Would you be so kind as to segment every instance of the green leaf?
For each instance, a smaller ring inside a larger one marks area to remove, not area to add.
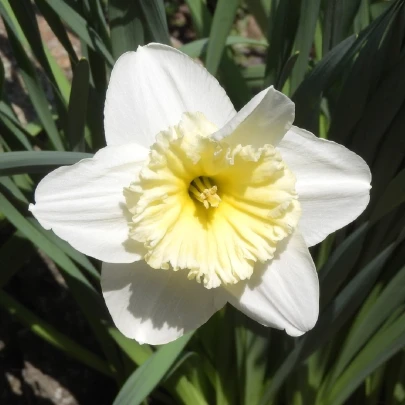
[[[147,25],[148,31],[150,38],[150,42],[156,42],[169,45],[171,44],[168,28],[163,0],[137,0],[138,3],[143,15],[143,23]]]
[[[58,167],[66,165],[71,165],[83,159],[92,157],[92,154],[73,152],[34,151],[22,152],[9,152],[0,154],[0,176],[22,173],[47,173]]]
[[[98,0],[84,0],[82,8],[83,14],[82,14],[99,35],[108,48],[111,49],[111,44],[108,24],[106,18],[106,13],[107,1],[105,0],[102,1]]]
[[[394,8],[393,5],[388,11],[355,38],[354,36],[347,38],[329,52],[315,67],[302,83],[294,94],[293,99],[297,105],[296,110],[296,125],[307,129],[318,134],[319,112],[320,104],[322,95],[325,90],[329,89],[336,78],[348,69],[354,58],[364,44],[382,24],[386,26],[389,22]]]
[[[325,307],[333,298],[345,280],[353,269],[360,255],[369,228],[368,224],[363,224],[342,242],[335,250],[329,258],[325,265],[319,270],[319,276],[320,288],[322,292],[321,301],[321,307]]]
[[[219,0],[216,7],[211,27],[205,62],[206,68],[211,74],[215,76],[223,54],[226,41],[234,21],[236,14],[237,8],[239,4],[239,0]]]
[[[267,34],[269,45],[266,61],[266,75],[265,86],[274,85],[280,81],[280,76],[283,68],[291,56],[293,49],[294,41],[297,30],[299,18],[299,8],[300,1],[292,0],[278,1],[280,2],[273,1],[272,6]]]
[[[49,7],[51,7],[54,11],[84,42],[92,49],[100,53],[104,58],[107,63],[111,66],[114,64],[114,60],[109,50],[95,30],[91,27],[89,25],[86,20],[63,0],[45,0]]]
[[[91,275],[96,282],[100,282],[100,273],[86,256],[75,249],[68,243],[61,239],[56,235],[52,231],[46,230],[42,227],[36,219],[32,218],[27,218],[27,219],[37,231],[41,233],[47,239],[67,255],[67,256],[80,265]]]
[[[182,404],[187,405],[209,405],[206,401],[201,391],[191,383],[187,377],[183,375],[175,375],[173,378],[168,380],[164,385],[170,392],[173,392],[175,396],[179,397]]]
[[[144,36],[145,38],[144,26],[142,20],[141,8],[136,1],[118,0],[109,0],[108,5],[108,10],[110,30],[113,56],[115,60],[123,53],[129,51],[135,51],[139,45],[144,45],[145,41]]]
[[[17,185],[11,178],[7,177],[0,177],[0,186],[7,190],[7,193],[24,205],[28,204],[28,200]]]
[[[370,220],[373,222],[377,221],[397,207],[405,202],[405,169],[402,169],[388,185],[386,189],[382,195],[379,199],[377,204],[371,216]]]
[[[6,113],[3,108],[5,104],[3,101],[0,101],[0,123],[3,127],[3,132],[2,136],[10,147],[11,147],[14,140],[18,140],[18,146],[12,148],[15,149],[20,149],[22,145],[26,150],[34,150],[28,138],[30,135],[21,125],[18,120],[14,118],[15,117]]]
[[[28,239],[52,259],[59,266],[72,294],[86,317],[96,336],[105,354],[109,361],[109,365],[115,376],[122,371],[121,363],[113,341],[107,332],[108,318],[102,299],[95,289],[65,253],[52,243],[33,226],[8,200],[0,191],[0,210],[15,227]]]
[[[31,243],[22,237],[21,233],[16,232],[4,242],[0,248],[0,260],[2,268],[0,272],[0,288],[4,287],[8,282],[22,267],[31,257],[35,252]]]
[[[36,58],[43,68],[47,76],[53,83],[58,91],[57,84],[46,54],[44,48],[35,16],[35,11],[31,2],[17,2],[11,1],[10,4],[21,28]]]
[[[179,49],[188,55],[193,58],[198,58],[203,57],[206,52],[209,38],[202,38],[183,45]],[[245,45],[260,46],[267,47],[268,45],[266,41],[252,39],[240,36],[228,36],[226,39],[225,45],[228,46],[240,44]]]
[[[194,25],[194,28],[200,37],[207,37],[209,36],[212,19],[211,15],[208,10],[203,0],[184,0],[187,4],[191,14]]]
[[[191,332],[177,340],[163,346],[129,377],[120,391],[113,404],[114,405],[139,405],[146,398],[159,383],[173,364],[192,336]]]
[[[216,331],[221,337],[221,339],[217,341],[213,349],[214,353],[214,364],[216,371],[215,387],[216,397],[215,403],[218,405],[231,405],[235,403],[237,397],[237,393],[234,388],[234,382],[237,377],[237,374],[235,366],[234,345],[234,318],[233,309],[228,305],[222,310],[216,313],[216,318],[217,324]]]
[[[229,50],[225,50],[220,65],[220,81],[223,85],[228,95],[237,109],[242,108],[251,98],[251,93],[248,86],[244,80],[240,70],[234,61]],[[207,36],[211,26],[212,20],[211,16],[204,2],[200,0],[187,0],[187,4],[189,5],[195,26],[198,32],[202,32],[204,36]]]
[[[342,70],[346,67],[349,60],[354,52],[355,37],[353,36],[343,41],[326,55],[316,66],[301,84],[293,96],[293,101],[297,104],[295,121],[296,125],[307,129],[317,134],[319,116],[318,116],[320,105],[321,96],[324,90]]]
[[[15,20],[12,26],[16,26],[15,34],[18,36],[18,32],[22,31],[23,39],[22,44],[28,44],[37,60],[41,66],[52,87],[52,91],[54,96],[54,104],[58,113],[59,119],[62,125],[66,122],[67,106],[67,99],[70,88],[70,85],[62,70],[43,42],[40,34],[34,8],[31,2],[7,2],[4,3],[7,10],[7,4],[10,5],[8,12],[15,14],[11,18]]]
[[[387,261],[391,256],[399,241],[396,241],[383,250],[368,264],[358,273],[326,308],[322,313],[315,328],[307,334],[303,340],[306,341],[307,346],[306,350],[311,351],[318,347],[332,337],[362,303],[373,286],[380,272]]]
[[[237,66],[232,58],[232,55],[229,49],[226,49],[220,64],[220,79],[228,95],[234,104],[236,110],[239,110],[250,101],[252,95],[246,83],[243,78],[240,68]]]
[[[105,91],[101,92],[97,90],[91,85],[89,89],[88,110],[88,114],[87,121],[89,129],[91,134],[90,143],[92,150],[97,150],[106,146],[106,143],[104,133],[103,117],[103,113],[105,98]],[[94,69],[97,69],[97,65],[93,63]]]
[[[34,68],[17,36],[18,32],[16,28],[12,25],[12,21],[9,17],[3,4],[0,2],[0,12],[4,20],[9,40],[19,67],[21,75],[26,87],[33,106],[34,107],[43,126],[46,131],[53,146],[58,150],[62,150],[64,149],[61,138],[52,116],[46,96],[37,76]]]
[[[381,2],[374,3],[370,5],[370,12],[373,20],[377,19],[380,15],[384,13],[391,5],[389,1],[381,0],[379,1]]]
[[[79,63],[75,66],[74,72],[68,110],[67,137],[70,143],[71,150],[77,152],[83,152],[85,149],[85,142],[84,135],[86,123],[87,110],[89,87],[89,65],[87,59],[81,59]]]
[[[0,100],[0,113],[5,116],[6,116],[12,120],[16,125],[21,125],[19,121],[15,112],[11,106],[8,100]]]
[[[270,334],[270,329],[264,327],[240,313],[236,313],[236,326],[235,330],[238,361],[239,383],[239,387],[241,400],[241,404],[246,405],[257,405],[260,401],[264,386],[267,366],[266,362],[261,360],[268,358],[269,354]]]
[[[405,401],[405,387],[404,383],[405,379],[405,350],[402,350],[402,353],[398,354],[395,358],[388,363],[388,371],[385,375],[386,380],[385,389],[388,395],[387,400],[389,404],[394,405],[402,405]]]
[[[3,97],[3,90],[5,79],[5,72],[4,65],[2,59],[0,59],[0,99],[4,98]]]
[[[262,32],[265,35],[269,32],[269,20],[272,9],[273,2],[266,0],[247,0],[246,2],[249,10],[253,15],[255,19],[259,25]]]
[[[265,391],[260,403],[262,405],[267,405],[277,392],[280,387],[289,375],[293,372],[295,368],[317,349],[321,347],[335,335],[346,321],[350,318],[370,291],[382,269],[394,250],[398,242],[391,244],[379,254],[357,274],[326,308],[321,314],[315,327],[302,338],[278,369],[273,378],[270,385]]]
[[[25,325],[34,333],[47,342],[58,349],[66,353],[80,362],[108,376],[111,376],[111,372],[106,362],[68,337],[57,330],[52,326],[37,316],[32,312],[26,308],[4,291],[0,291],[0,306]]]
[[[373,337],[359,354],[354,361],[350,364],[331,390],[329,395],[325,403],[329,405],[341,405],[363,381],[367,376],[405,346],[405,314],[402,314],[397,320],[388,327],[382,330]]]
[[[374,86],[372,96],[368,101],[367,105],[356,127],[351,140],[353,149],[357,151],[361,150],[362,157],[368,162],[373,162],[380,149],[380,144],[394,119],[401,110],[403,103],[403,95],[405,91],[405,78],[403,74],[405,67],[405,51],[392,69],[384,73],[378,86]],[[367,142],[364,142],[364,136],[367,136]],[[379,119],[379,116],[384,116],[384,120]]]
[[[299,52],[297,52],[289,58],[286,63],[281,70],[279,78],[275,86],[276,88],[281,90],[284,86],[294,67],[297,60],[299,56]]]
[[[263,64],[258,64],[256,65],[248,66],[240,71],[243,77],[246,81],[252,81],[259,80],[263,81],[264,79],[266,66]]]
[[[325,54],[337,45],[349,35],[352,33],[351,27],[353,24],[353,20],[359,8],[361,0],[328,0],[327,2],[323,26],[323,54]]]
[[[352,68],[349,72],[341,90],[335,106],[328,138],[341,142],[347,142],[353,130],[363,115],[368,101],[370,91],[372,90],[374,69],[370,69],[370,65],[376,66],[379,55],[378,48],[390,18],[388,18],[375,25],[366,39],[366,43],[361,49],[357,58]],[[349,102],[352,107],[350,109],[346,108]]]
[[[66,116],[66,108],[69,99],[71,87],[70,81],[66,77],[64,72],[55,59],[51,54],[48,48],[45,46],[45,54],[49,62],[51,69],[55,82],[55,86],[57,89],[58,96],[60,92],[60,97],[55,101],[59,103],[58,107],[60,111],[63,107],[63,112]]]
[[[404,302],[405,290],[405,267],[403,267],[392,279],[365,314],[361,318],[351,329],[349,335],[335,364],[332,378],[330,384],[333,385],[337,377],[343,374],[352,359],[361,348],[371,339],[373,335],[397,308]]]
[[[369,0],[361,0],[359,9],[354,22],[355,32],[359,32],[365,28],[369,25],[371,16],[370,9],[370,4]]]
[[[301,3],[300,18],[295,43],[294,50],[299,52],[299,54],[291,76],[291,92],[294,92],[298,87],[304,78],[308,70],[308,60],[314,39],[317,21],[320,9],[321,0],[302,0]]]
[[[146,344],[140,344],[136,341],[128,338],[123,335],[116,327],[110,326],[108,329],[109,333],[119,346],[128,356],[136,365],[140,366],[146,362],[154,353],[150,346]]]
[[[45,0],[34,0],[38,8],[55,35],[68,54],[71,62],[76,63],[78,62],[78,58],[70,40],[65,27],[62,22],[58,15],[48,4]]]

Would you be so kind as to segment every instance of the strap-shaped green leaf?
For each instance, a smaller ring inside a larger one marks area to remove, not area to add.
[[[329,88],[339,75],[346,70],[358,52],[373,32],[380,27],[380,24],[388,26],[390,19],[390,14],[395,7],[392,5],[390,9],[366,29],[360,33],[358,37],[352,36],[347,38],[329,52],[323,58],[308,75],[295,92],[293,96],[293,101],[297,104],[295,124],[318,134],[319,109],[321,97],[324,91]]]
[[[322,53],[325,54],[348,36],[353,33],[353,20],[359,8],[361,0],[327,0],[323,26],[323,49]]]
[[[300,12],[300,6],[301,0],[285,0],[283,1],[272,1],[271,11],[268,25],[268,29],[265,34],[269,43],[269,46],[266,58],[266,73],[265,86],[276,85],[280,82],[280,78],[283,68],[293,53],[293,48],[299,20]]]
[[[262,32],[265,37],[269,30],[269,26],[270,14],[273,10],[274,4],[271,0],[247,0],[246,2],[250,12],[252,13],[254,17],[261,29]]]
[[[108,10],[110,29],[111,40],[113,56],[115,60],[126,51],[136,51],[139,45],[144,45],[145,41],[145,28],[142,16],[142,11],[137,1],[117,0],[109,0],[108,5]]]
[[[308,70],[308,60],[313,43],[319,11],[320,11],[321,0],[301,0],[300,18],[296,36],[294,50],[300,52],[291,75],[291,92],[293,92],[300,84],[304,78]]]
[[[243,78],[241,71],[234,61],[230,52],[226,49],[220,62],[220,81],[224,86],[227,93],[237,109],[241,108],[250,100],[252,95],[248,86]],[[212,21],[212,17],[205,3],[201,0],[187,0],[195,26],[197,32],[206,37],[210,35]]]
[[[392,279],[365,314],[358,319],[352,327],[339,356],[334,366],[333,373],[329,383],[331,388],[335,383],[337,378],[342,375],[352,359],[360,350],[373,336],[381,326],[389,317],[393,313],[397,310],[404,301],[405,287],[405,267],[403,267]]]
[[[129,377],[120,391],[113,404],[114,405],[139,405],[147,397],[163,378],[173,364],[192,336],[192,333],[188,333],[175,341],[163,346]]]
[[[17,30],[8,14],[4,4],[0,3],[0,14],[2,15],[7,31],[9,40],[12,47],[23,79],[33,106],[34,107],[43,126],[46,131],[53,146],[58,150],[62,150],[64,149],[60,134],[53,119],[45,93],[40,83],[34,68],[23,47],[19,39],[18,30]]]
[[[45,0],[47,3],[64,22],[87,44],[90,48],[99,52],[104,58],[107,63],[111,66],[114,64],[114,60],[106,44],[102,40],[95,30],[88,24],[86,20],[63,0]]]
[[[59,91],[54,75],[44,48],[39,30],[38,24],[35,15],[35,11],[31,2],[16,2],[10,1],[10,5],[25,36],[36,58],[43,68],[47,76],[54,85],[55,94],[62,102],[62,97]]]
[[[76,342],[60,332],[17,301],[4,291],[0,290],[0,306],[13,316],[14,316],[23,324],[27,326],[30,330],[48,343],[84,364],[108,376],[111,376],[111,372],[106,362],[93,353],[80,345]]]
[[[33,148],[28,138],[29,134],[27,132],[14,117],[4,112],[4,110],[2,109],[4,101],[0,101],[0,126],[2,126],[3,131],[2,136],[9,147],[13,149],[21,149],[21,147],[29,151],[34,149]],[[13,143],[18,144],[13,147]]]
[[[3,88],[5,80],[5,71],[3,62],[0,58],[0,99],[2,99],[3,95]]]
[[[3,244],[0,249],[0,260],[1,264],[0,279],[0,288],[3,288],[8,282],[22,267],[32,256],[35,252],[35,250],[30,242],[25,239],[20,232],[15,232]]]
[[[126,337],[115,327],[112,326],[107,329],[112,337],[120,347],[137,366],[140,366],[146,362],[154,353],[150,346],[146,344],[141,345],[136,340],[130,339]]]
[[[405,168],[396,175],[388,185],[386,189],[382,195],[379,199],[374,211],[371,216],[371,221],[376,221],[393,210],[394,209],[405,202]]]
[[[165,9],[164,5],[163,0],[136,0],[137,4],[138,3],[143,15],[143,24],[147,26],[148,32],[149,37],[147,42],[156,42],[165,44],[169,45],[171,44],[166,17]]]
[[[57,13],[51,8],[45,0],[34,0],[38,8],[55,35],[68,54],[70,59],[74,63],[78,63],[78,58],[71,42],[67,33],[66,27],[63,24]]]
[[[207,46],[209,42],[209,38],[203,38],[191,42],[184,45],[180,47],[180,50],[188,55],[193,58],[199,58],[204,55],[207,51]],[[238,44],[245,45],[260,46],[267,47],[268,45],[266,41],[253,39],[240,36],[228,36],[225,42],[225,46],[237,45]]]
[[[47,239],[56,246],[62,251],[71,259],[78,264],[81,265],[96,282],[100,282],[100,274],[99,272],[88,258],[88,257],[81,253],[75,249],[68,243],[61,239],[51,231],[45,230],[39,223],[36,219],[32,218],[26,218],[30,223],[39,232]]]
[[[109,319],[101,297],[93,286],[66,254],[36,229],[10,202],[0,191],[0,210],[14,226],[17,229],[29,240],[46,254],[60,267],[65,280],[75,299],[86,317],[96,336],[109,362],[109,366],[111,371],[117,379],[122,371],[122,364],[112,340],[107,330]]]
[[[371,339],[355,359],[348,367],[332,388],[329,395],[324,403],[328,405],[342,405],[346,400],[363,381],[367,376],[405,346],[405,313],[389,326],[384,328]]]
[[[207,70],[213,75],[215,75],[219,66],[226,42],[228,36],[234,21],[236,14],[237,8],[239,4],[239,0],[219,0],[217,4],[211,27],[205,62]]]
[[[84,140],[86,121],[89,90],[89,78],[90,74],[88,61],[85,59],[81,59],[79,63],[75,66],[74,72],[68,110],[67,134],[66,134],[71,146],[71,150],[77,152],[83,152],[85,149],[85,138]]]
[[[314,329],[306,334],[278,369],[274,376],[270,385],[265,391],[260,404],[265,405],[273,398],[282,384],[294,369],[312,353],[316,350],[320,348],[333,337],[346,321],[351,317],[367,295],[371,289],[384,265],[390,257],[399,241],[391,244],[379,254],[353,278],[321,314]]]
[[[0,154],[0,176],[23,173],[46,173],[53,170],[58,167],[66,165],[70,165],[76,163],[81,160],[86,158],[90,158],[94,155],[91,154],[75,152],[33,151],[29,151],[25,152],[9,152]]]

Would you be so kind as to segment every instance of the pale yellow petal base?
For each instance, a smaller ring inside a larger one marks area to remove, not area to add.
[[[125,191],[128,208],[133,215],[129,237],[144,244],[147,251],[144,259],[152,267],[158,269],[188,270],[190,279],[194,278],[208,288],[218,287],[221,283],[234,284],[251,276],[256,261],[265,262],[273,257],[277,244],[295,230],[300,216],[300,208],[295,190],[295,178],[272,145],[265,145],[259,149],[241,145],[231,148],[225,143],[212,140],[209,136],[218,129],[200,113],[184,114],[179,125],[160,133],[151,149],[149,161],[135,181]]]

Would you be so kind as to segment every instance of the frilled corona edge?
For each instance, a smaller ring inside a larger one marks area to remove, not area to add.
[[[126,191],[128,208],[133,215],[130,234],[131,238],[144,244],[147,250],[145,261],[154,269],[187,269],[189,278],[202,282],[206,288],[217,288],[221,283],[233,284],[251,277],[256,261],[265,262],[273,257],[278,243],[294,231],[300,216],[300,209],[295,188],[295,178],[273,146],[265,145],[258,149],[248,146],[238,145],[232,148],[226,143],[213,140],[210,136],[216,129],[201,113],[186,113],[180,124],[158,134],[156,143],[152,146],[148,164],[141,171],[139,176]]]

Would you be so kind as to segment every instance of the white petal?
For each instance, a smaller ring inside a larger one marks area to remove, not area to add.
[[[153,269],[143,261],[130,264],[112,264],[104,263],[102,269],[102,279],[101,283],[104,299],[116,326],[124,335],[141,343],[156,344],[164,344],[174,340],[191,330],[195,329],[203,324],[218,310],[226,303],[222,289],[212,289],[208,290],[194,280],[187,280],[187,271],[180,271]]]
[[[128,52],[121,56],[116,63],[112,72],[106,98],[104,123],[107,144],[111,145],[132,142],[136,142],[148,147],[155,141],[155,137],[160,131],[165,130],[170,126],[178,124],[184,112],[202,112],[208,120],[218,127],[222,127],[235,113],[233,106],[225,92],[214,77],[210,75],[206,69],[181,52],[171,47],[159,44],[151,44],[140,48],[135,52]]]
[[[259,264],[255,270],[252,277],[245,285],[241,283],[226,287],[232,296],[228,301],[237,308],[253,319],[264,325],[286,330],[290,336],[299,336],[313,328],[317,320],[319,311],[319,287],[317,275],[313,261],[306,245],[301,235],[296,231],[290,238],[281,242],[278,252],[273,260],[264,264]]]
[[[320,242],[328,235],[353,221],[361,214],[368,204],[371,176],[370,170],[363,159],[343,146],[327,140],[321,139],[306,131],[293,126],[279,144],[279,149],[286,163],[297,179],[296,189],[302,209],[302,215],[299,226],[302,234],[308,246],[314,245]]]
[[[100,260],[112,262],[132,262],[139,259],[140,249],[133,240],[128,240],[128,219],[130,215],[126,208],[123,192],[124,187],[128,187],[138,174],[143,162],[147,158],[148,150],[138,145],[128,144],[129,145],[107,147],[97,152],[93,158],[83,160],[72,166],[60,167],[46,176],[39,184],[35,193],[36,205],[30,205],[30,209],[34,215],[45,229],[52,229],[58,236],[67,241],[77,250]]]
[[[291,127],[295,116],[295,105],[289,98],[282,93],[276,90],[271,86],[258,94],[247,104],[228,122],[226,126],[219,130],[213,137],[218,140],[226,138],[226,142],[230,143],[234,145],[240,144],[245,145],[252,145],[255,147],[260,147],[267,143],[276,146]]]

